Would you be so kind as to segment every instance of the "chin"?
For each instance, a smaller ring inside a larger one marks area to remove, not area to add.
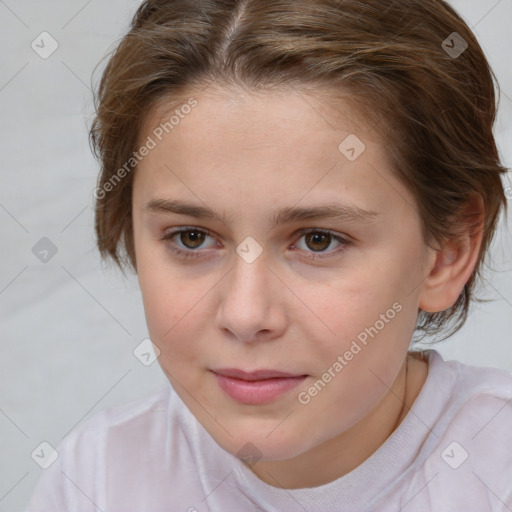
[[[284,429],[278,432],[279,428],[273,431],[267,428],[263,431],[257,433],[254,424],[246,429],[236,428],[232,429],[237,432],[237,436],[231,437],[223,431],[220,435],[217,429],[213,433],[209,431],[210,434],[219,446],[234,456],[241,459],[248,459],[253,461],[260,460],[265,461],[290,459],[298,456],[307,451],[315,446],[314,440],[312,440],[310,435],[301,435],[297,432],[293,432]],[[231,431],[228,425],[226,430]]]

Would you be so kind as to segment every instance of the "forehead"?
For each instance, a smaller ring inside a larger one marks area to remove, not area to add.
[[[298,132],[310,130],[341,130],[345,128],[367,138],[378,141],[379,133],[373,128],[381,116],[370,107],[368,102],[362,103],[362,98],[340,89],[284,87],[258,90],[252,89],[245,89],[232,85],[211,84],[211,85],[190,88],[175,97],[162,99],[153,107],[145,118],[141,135],[149,133],[158,126],[164,126],[174,117],[172,132],[176,129],[185,118],[192,117],[196,119],[201,116],[205,129],[213,120],[219,129],[222,121],[228,133],[231,128],[241,128],[240,134],[244,136],[248,132],[254,136],[266,134],[273,136],[266,129],[277,121],[284,128]],[[187,106],[193,99],[196,104],[191,110]],[[202,114],[197,114],[198,109]],[[242,116],[237,116],[242,111]]]
[[[369,120],[357,110],[351,102],[321,94],[295,90],[281,91],[250,92],[232,88],[222,89],[212,86],[205,91],[192,91],[171,105],[163,104],[146,119],[141,141],[151,136],[156,145],[139,164],[136,174],[136,184],[144,189],[146,196],[164,191],[174,197],[184,194],[191,198],[219,196],[225,203],[227,195],[220,192],[233,191],[231,198],[235,201],[250,200],[257,194],[273,201],[285,199],[293,204],[307,195],[308,199],[329,198],[351,195],[351,202],[369,197],[370,189],[384,201],[387,194],[408,194],[398,182],[386,187],[384,182],[394,181],[385,147]],[[195,103],[193,108],[182,108]]]

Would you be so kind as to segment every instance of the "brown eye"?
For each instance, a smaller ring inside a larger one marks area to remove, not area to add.
[[[215,242],[213,236],[206,231],[198,228],[185,226],[165,233],[160,239],[171,251],[181,258],[194,258],[202,256],[205,249],[212,248],[211,243],[209,247],[204,245],[207,238],[211,238],[214,242],[214,246],[219,246],[218,242]]]
[[[337,256],[342,254],[346,248],[353,243],[350,239],[338,236],[329,231],[325,231],[320,229],[308,229],[306,228],[298,232],[299,237],[292,247],[292,249],[299,249],[301,255],[310,259],[324,259],[333,256]]]
[[[312,250],[317,251],[324,251],[329,247],[332,240],[332,235],[320,232],[313,232],[305,236],[306,245]]]
[[[180,240],[186,248],[191,249],[199,248],[204,241],[206,235],[204,232],[193,230],[186,231],[182,231],[180,234]]]

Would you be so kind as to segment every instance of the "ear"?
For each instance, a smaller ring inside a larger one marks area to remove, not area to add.
[[[483,234],[484,206],[481,196],[477,196],[465,205],[462,216],[455,217],[452,221],[460,223],[462,219],[470,219],[465,230],[455,237],[446,239],[438,250],[434,251],[427,268],[428,276],[423,283],[419,299],[419,308],[424,311],[433,313],[445,310],[453,306],[462,292],[474,269],[477,262],[481,246]]]

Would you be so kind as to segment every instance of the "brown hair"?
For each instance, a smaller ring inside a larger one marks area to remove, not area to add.
[[[453,320],[457,321],[446,339],[465,323],[476,278],[480,273],[502,209],[507,207],[501,176],[504,172],[492,132],[496,114],[494,75],[474,34],[452,7],[442,0],[245,0],[145,0],[137,11],[130,29],[110,57],[95,96],[96,114],[90,132],[91,147],[102,164],[96,192],[95,227],[101,257],[111,257],[122,270],[125,264],[136,270],[131,209],[134,157],[142,128],[149,113],[162,104],[174,109],[191,89],[210,83],[229,84],[253,90],[293,87],[338,91],[358,102],[360,112],[372,117],[387,147],[395,171],[414,195],[422,222],[424,241],[429,245],[457,235],[458,229],[472,223],[471,213],[462,209],[474,195],[482,197],[484,207],[483,242],[475,269],[454,306],[437,314],[420,311],[416,331],[436,335]]]

